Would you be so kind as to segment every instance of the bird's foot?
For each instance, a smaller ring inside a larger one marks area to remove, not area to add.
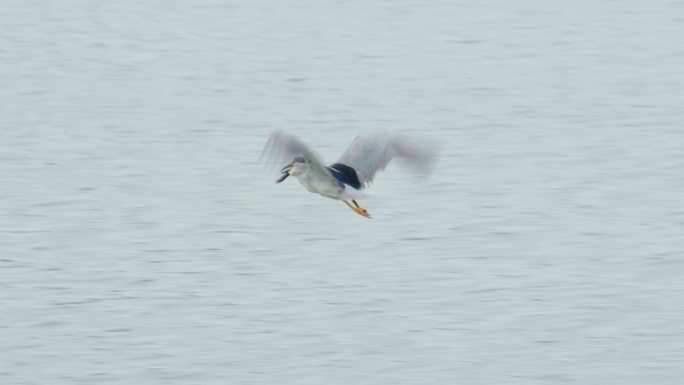
[[[354,208],[353,211],[360,215],[370,219],[372,219],[371,215],[368,213],[366,209],[360,208]]]
[[[369,214],[367,210],[360,207],[353,207],[352,210],[358,214],[365,217],[370,219],[372,218],[370,214]]]
[[[342,201],[351,209],[358,214],[365,217],[370,219],[371,217],[367,210],[359,206],[357,202],[353,200],[351,201],[355,204],[353,205],[352,205],[348,202],[344,200]]]

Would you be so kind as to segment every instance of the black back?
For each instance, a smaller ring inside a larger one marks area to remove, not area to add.
[[[356,189],[361,189],[362,186],[357,175],[356,171],[351,167],[344,164],[339,163],[335,163],[328,167],[327,168],[336,179],[342,183],[350,186]]]

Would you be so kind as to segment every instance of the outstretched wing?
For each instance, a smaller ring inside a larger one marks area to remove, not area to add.
[[[302,141],[297,137],[286,133],[280,130],[272,131],[262,152],[262,158],[267,157],[270,164],[276,163],[281,166],[285,163],[290,162],[296,157],[303,157],[313,171],[324,174],[328,177],[333,178],[316,153]]]
[[[429,173],[436,158],[436,150],[432,147],[396,134],[367,134],[357,136],[338,159],[337,163],[345,164],[355,169],[361,183],[367,185],[372,182],[377,172],[385,169],[393,158],[404,158],[414,170],[423,173]]]

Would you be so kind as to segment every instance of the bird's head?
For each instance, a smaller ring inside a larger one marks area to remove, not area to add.
[[[302,173],[305,168],[307,167],[306,162],[304,158],[300,156],[293,159],[293,161],[288,164],[281,169],[282,174],[276,181],[277,184],[285,180],[288,176],[293,175],[291,176],[296,176]]]

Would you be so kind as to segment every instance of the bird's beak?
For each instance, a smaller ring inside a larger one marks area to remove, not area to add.
[[[286,179],[290,174],[289,173],[290,170],[293,166],[293,162],[290,163],[281,169],[281,171],[282,175],[274,182],[276,183],[280,183]]]
[[[275,182],[276,183],[280,183],[286,179],[289,175],[289,173],[285,172],[287,173],[283,173]]]

